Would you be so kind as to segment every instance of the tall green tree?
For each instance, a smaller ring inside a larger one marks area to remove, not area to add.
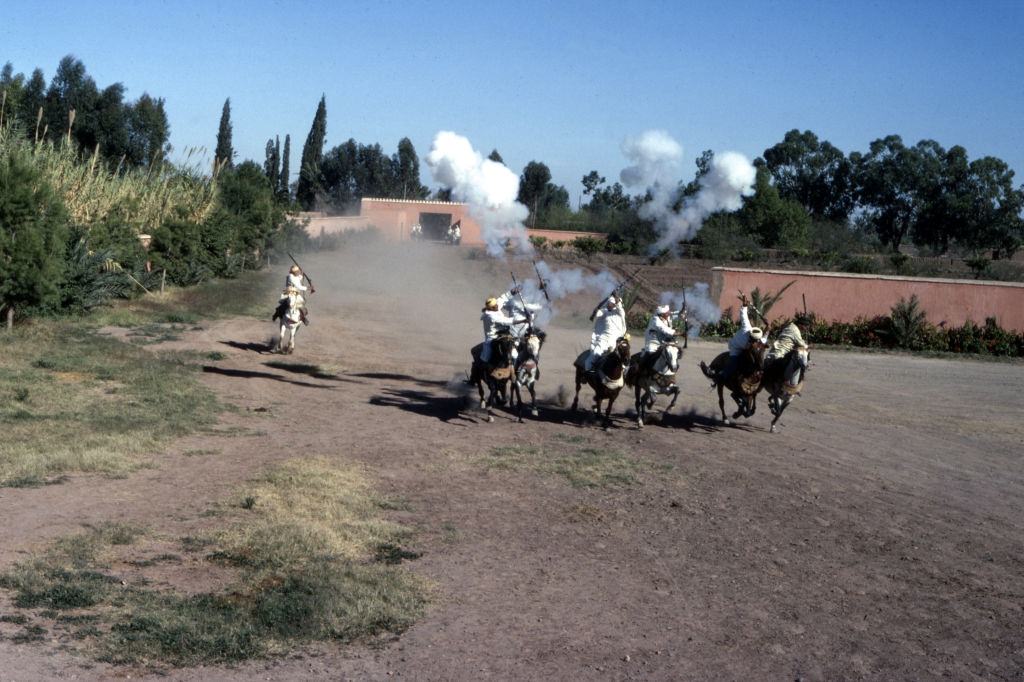
[[[216,163],[224,167],[229,168],[233,166],[234,151],[232,145],[232,131],[230,102],[230,98],[227,98],[223,106],[217,135],[215,152],[214,154]]]
[[[134,166],[150,166],[164,159],[168,153],[169,125],[162,98],[154,98],[144,92],[127,111],[128,161]]]
[[[358,162],[359,146],[355,140],[351,138],[346,142],[331,149],[325,154],[322,169],[326,199],[333,211],[344,213],[350,213],[356,199],[355,170]]]
[[[758,165],[754,194],[744,200],[744,205],[737,216],[748,232],[756,236],[762,245],[769,248],[777,248],[793,250],[807,248],[811,219],[805,209],[795,200],[782,198],[777,188],[772,184],[770,173],[764,165]]]
[[[812,132],[793,129],[786,133],[782,141],[764,151],[763,158],[781,198],[797,200],[814,218],[842,223],[846,223],[854,206],[853,179],[853,165],[843,152],[827,141],[821,140]]]
[[[45,113],[44,117],[51,139],[60,139],[68,135],[81,146],[90,151],[95,147],[97,141],[95,115],[99,94],[95,81],[87,73],[83,62],[69,55],[62,58],[45,94]],[[73,126],[70,117],[72,111],[76,112]]]
[[[554,211],[568,211],[569,196],[568,191],[563,187],[552,183],[550,169],[542,162],[530,161],[524,169],[520,179],[517,200],[527,206],[530,211],[529,222],[534,226],[547,223]]]
[[[281,162],[281,168],[279,180],[280,184],[278,190],[278,195],[288,203],[291,199],[290,174],[290,158],[291,154],[290,145],[290,134],[286,134],[283,152]]]
[[[867,154],[852,153],[850,157],[854,165],[856,194],[862,213],[862,220],[867,227],[876,233],[881,242],[897,253],[905,239],[912,233],[920,207],[919,192],[922,185],[922,157],[918,152],[905,146],[900,136],[891,135],[871,142]]]
[[[12,326],[15,315],[28,308],[56,304],[59,299],[59,286],[63,268],[67,218],[63,205],[51,189],[43,180],[29,157],[21,152],[11,152],[0,158],[0,308],[4,311],[8,328]]]
[[[265,148],[265,155],[264,172],[273,191],[279,187],[279,169],[280,163],[279,159],[280,153],[280,141],[278,137],[277,139],[268,139]]]
[[[422,199],[426,197],[429,191],[427,187],[420,182],[420,166],[417,153],[412,142],[407,136],[399,141],[396,155],[392,159],[392,166],[395,177],[394,186],[394,191],[396,198],[411,199]]]
[[[324,144],[326,139],[326,109],[325,96],[321,97],[311,127],[302,151],[299,177],[296,192],[296,199],[305,210],[312,210],[316,204],[318,194],[322,191],[323,183],[321,171]]]

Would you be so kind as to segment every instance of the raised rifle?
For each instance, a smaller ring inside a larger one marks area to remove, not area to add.
[[[686,296],[685,284],[683,290],[683,304],[682,309],[679,313],[682,323],[682,329],[684,337],[683,346],[684,349],[688,348],[688,308]]]
[[[611,293],[602,300],[594,309],[589,318],[590,322],[594,320],[598,311],[606,304],[608,300],[615,296],[631,282],[634,280],[639,273],[639,267],[632,275],[627,275],[623,280],[619,281]]]
[[[525,316],[531,328],[532,328],[532,316],[522,296],[521,289],[515,277],[514,273],[510,272],[510,275],[513,282],[514,289],[519,299]]]
[[[541,275],[539,269],[535,260],[534,259],[533,263],[535,271],[538,277],[539,283],[539,287],[543,294],[547,302],[550,303],[551,301],[547,291],[547,286],[545,281]]]
[[[289,253],[291,252],[286,252],[289,257],[295,265],[295,266],[299,268],[305,278],[306,278],[310,285],[310,294],[315,293],[315,287],[313,282],[310,276],[306,272],[299,264],[295,258]]]

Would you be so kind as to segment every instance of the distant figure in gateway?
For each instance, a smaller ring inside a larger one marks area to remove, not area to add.
[[[422,226],[418,223],[412,225],[410,233],[411,239],[416,240],[421,240],[423,236],[422,231]]]
[[[459,245],[461,241],[461,220],[460,220],[448,227],[448,229],[444,240],[449,244],[455,246]]]

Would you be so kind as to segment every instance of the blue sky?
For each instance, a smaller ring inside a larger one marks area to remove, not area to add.
[[[753,159],[793,128],[810,129],[847,152],[866,149],[871,140],[895,132],[910,144],[924,138],[965,146],[972,158],[994,154],[1024,177],[1024,2],[553,2],[512,3],[207,1],[73,2],[6,0],[0,15],[0,60],[27,74],[38,65],[50,79],[61,56],[74,53],[101,86],[122,81],[132,99],[144,91],[166,98],[173,147],[203,146],[213,149],[223,99],[231,97],[235,152],[262,163],[267,138],[292,134],[294,168],[321,93],[328,99],[328,148],[351,137],[361,142],[380,142],[390,154],[404,135],[412,139],[422,160],[437,130],[448,129],[466,135],[484,155],[496,147],[516,173],[530,160],[543,160],[576,200],[582,175],[594,168],[613,181],[625,164],[619,148],[624,137],[652,128],[665,129],[685,146],[689,178],[693,159],[703,149],[740,151]]]

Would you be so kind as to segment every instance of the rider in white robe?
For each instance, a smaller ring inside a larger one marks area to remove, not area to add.
[[[499,308],[498,299],[492,297],[487,299],[480,319],[483,324],[484,340],[480,356],[480,360],[485,363],[491,362],[491,342],[505,329],[511,330],[514,325],[523,321],[507,315]]]
[[[721,381],[727,381],[737,369],[740,356],[746,352],[753,344],[763,342],[764,334],[760,328],[752,326],[749,319],[748,306],[744,305],[740,310],[740,327],[728,343],[729,353],[729,358],[721,374]]]
[[[645,344],[643,350],[645,354],[657,351],[662,344],[674,341],[676,336],[676,332],[672,325],[672,314],[669,305],[662,305],[655,308],[655,313],[651,318],[645,331]]]
[[[592,334],[590,353],[586,358],[585,370],[589,372],[594,370],[593,365],[598,358],[615,347],[617,341],[626,334],[627,329],[625,309],[617,296],[613,293],[594,313],[594,330]]]
[[[527,302],[520,297],[521,289],[515,286],[497,298],[499,308],[509,316],[523,318],[529,321],[516,324],[510,329],[515,337],[520,338],[528,330],[529,322],[533,320],[535,313],[542,309],[543,305]]]

